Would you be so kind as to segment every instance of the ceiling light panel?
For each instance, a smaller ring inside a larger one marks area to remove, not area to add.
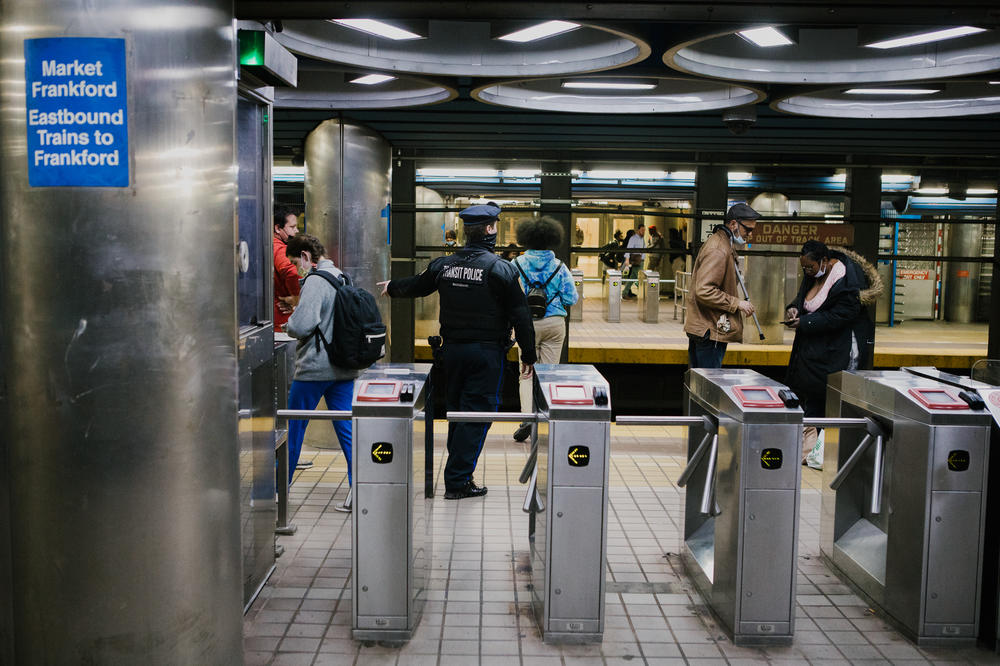
[[[380,74],[368,74],[352,80],[349,82],[354,84],[369,85],[375,85],[397,79],[393,76]]]
[[[656,84],[646,83],[605,82],[593,81],[565,81],[561,84],[563,88],[584,89],[623,90],[650,90],[655,88]]]
[[[565,21],[553,20],[532,26],[498,37],[499,40],[520,43],[531,42],[543,39],[574,30],[580,27],[579,24]]]
[[[853,88],[845,91],[845,94],[862,95],[924,95],[938,93],[940,89],[897,88]]]
[[[952,39],[986,31],[985,29],[972,26],[960,26],[958,27],[948,28],[870,43],[865,45],[867,48],[886,49],[898,48]]]
[[[773,27],[765,27],[741,31],[737,33],[743,38],[759,47],[773,47],[790,45],[794,43],[793,41],[780,31]]]
[[[337,24],[363,32],[377,36],[387,38],[396,41],[401,41],[418,39],[422,39],[422,36],[395,26],[372,19],[330,19],[331,22]]]

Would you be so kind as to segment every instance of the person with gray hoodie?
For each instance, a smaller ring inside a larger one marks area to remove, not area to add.
[[[297,340],[295,374],[289,391],[288,408],[311,410],[317,406],[321,397],[325,398],[328,410],[351,410],[354,381],[362,371],[333,366],[317,331],[321,331],[323,340],[333,340],[334,312],[337,290],[319,275],[309,280],[311,273],[323,271],[344,282],[345,276],[325,254],[325,249],[318,239],[308,234],[300,234],[287,239],[286,255],[303,277],[299,303],[286,324],[286,332]],[[297,464],[308,421],[291,418],[288,422],[289,482]],[[352,453],[352,426],[350,420],[332,422],[347,463],[348,481],[352,483],[351,473]],[[341,511],[350,511],[349,506],[343,505],[335,507]]]

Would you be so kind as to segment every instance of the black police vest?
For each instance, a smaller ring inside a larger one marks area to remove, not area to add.
[[[508,315],[502,309],[497,293],[490,283],[492,270],[497,261],[503,261],[494,254],[485,250],[465,250],[446,258],[437,277],[437,287],[440,297],[440,315],[441,333],[446,342],[481,342],[500,343],[509,332]]]

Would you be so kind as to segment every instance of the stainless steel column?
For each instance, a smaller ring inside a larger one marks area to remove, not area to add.
[[[322,123],[306,137],[305,148],[306,175],[304,188],[306,231],[319,239],[336,265],[350,275],[356,285],[377,294],[376,282],[389,279],[391,230],[389,224],[391,147],[381,135],[365,127],[335,118]],[[384,323],[390,328],[390,310],[388,299],[377,299]]]
[[[242,664],[238,452],[236,384],[236,261],[234,135],[236,88],[232,2],[203,0],[180,3],[7,0],[2,12],[2,187],[0,191],[0,298],[4,318],[3,381],[7,388],[0,473],[0,493],[9,494],[11,509],[0,530],[9,533],[12,575],[0,595],[11,607],[14,626],[0,631],[15,647],[0,647],[0,662],[22,664],[45,663]],[[126,40],[130,186],[120,188],[30,188],[27,179],[24,40],[68,35]]]
[[[604,314],[605,321],[612,323],[616,323],[620,322],[622,283],[622,274],[620,270],[610,269],[605,271],[605,279],[603,288]]]
[[[638,274],[638,281],[639,285],[638,294],[639,317],[641,321],[649,323],[654,323],[658,322],[659,307],[659,295],[660,291],[659,286],[660,276],[659,272],[655,271],[640,270]]]
[[[571,272],[578,297],[577,303],[573,305],[570,309],[569,317],[570,321],[583,321],[583,313],[585,294],[584,270],[575,267]]]
[[[947,275],[944,290],[945,319],[952,322],[971,323],[975,321],[979,286],[980,264],[973,262],[947,262]],[[948,254],[954,256],[981,256],[983,225],[959,223],[950,225],[949,233]]]

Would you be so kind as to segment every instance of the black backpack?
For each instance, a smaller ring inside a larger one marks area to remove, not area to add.
[[[326,271],[314,270],[305,277],[316,275],[325,279],[337,292],[334,310],[333,335],[331,340],[326,340],[318,326],[314,332],[317,337],[317,349],[321,341],[332,366],[348,369],[364,369],[385,356],[386,328],[383,323],[373,295],[359,287],[352,286],[347,275],[343,274],[344,282]]]
[[[560,270],[562,266],[561,261],[557,261],[557,267],[544,283],[540,282],[531,282],[518,262],[513,262],[521,274],[525,283],[529,288],[526,294],[526,299],[531,315],[533,319],[543,319],[548,306],[559,293],[553,294],[552,298],[546,298],[546,289],[548,285]]]

